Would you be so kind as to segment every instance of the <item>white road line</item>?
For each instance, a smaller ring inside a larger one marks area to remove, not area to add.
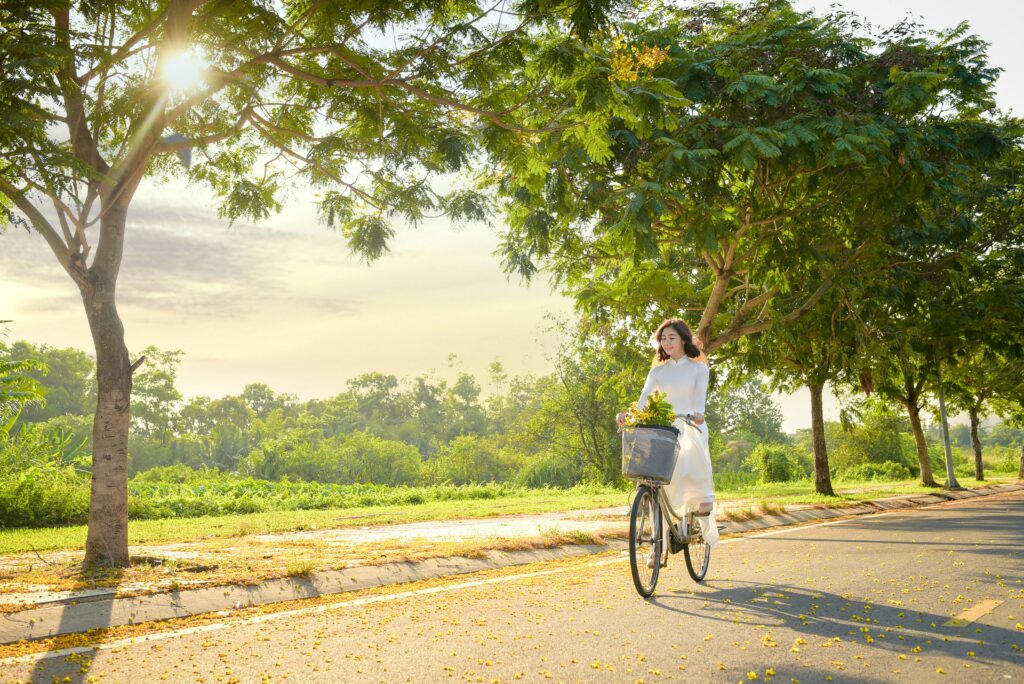
[[[223,622],[204,625],[165,632],[159,632],[137,637],[132,637],[93,646],[68,648],[59,650],[0,659],[0,666],[35,662],[46,659],[64,657],[69,655],[117,649],[146,642],[159,641],[180,636],[216,631],[227,628],[261,623],[298,616],[319,614],[331,610],[393,601],[418,596],[459,590],[569,572],[578,568],[572,567],[531,572],[428,588],[372,596],[305,608],[294,609]],[[864,516],[800,526],[789,527],[769,532],[723,540],[719,544],[736,543],[753,539],[803,531],[809,529],[845,523]],[[586,563],[583,568],[597,567],[626,561],[628,555]],[[903,511],[893,511],[883,513],[871,514],[869,518],[877,518],[898,513]]]

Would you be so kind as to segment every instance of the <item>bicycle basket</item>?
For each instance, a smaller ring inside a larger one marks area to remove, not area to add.
[[[677,455],[677,438],[679,431],[673,427],[649,426],[638,426],[624,429],[622,433],[622,474],[627,478],[633,480],[648,480],[665,483],[670,482],[674,471]]]

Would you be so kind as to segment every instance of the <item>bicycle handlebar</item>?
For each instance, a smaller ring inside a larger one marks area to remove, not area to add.
[[[694,423],[694,414],[690,413],[688,414],[675,414],[675,418],[681,419],[688,425],[695,428],[699,431],[702,429],[700,424]]]

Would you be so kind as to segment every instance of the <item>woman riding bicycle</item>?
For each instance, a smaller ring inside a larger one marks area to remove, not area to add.
[[[692,414],[695,425],[703,425],[709,373],[709,368],[687,325],[681,319],[668,319],[660,325],[652,340],[657,346],[656,356],[637,403],[638,410],[644,408],[651,393],[657,390],[664,393],[676,414]],[[714,492],[707,429],[699,430],[690,428],[683,419],[677,418],[674,424],[679,430],[677,445],[678,454],[671,482],[663,487],[672,508],[681,513],[694,511],[704,539],[712,548],[718,543],[719,535],[713,512]],[[624,423],[626,415],[621,413],[615,418],[620,428]]]

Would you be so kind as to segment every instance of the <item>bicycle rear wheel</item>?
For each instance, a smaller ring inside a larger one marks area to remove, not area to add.
[[[631,509],[629,547],[631,572],[635,587],[640,595],[646,598],[652,595],[658,580],[663,550],[661,537],[662,531],[661,512],[656,499],[656,493],[651,486],[643,485],[639,487]]]
[[[709,566],[711,551],[710,545],[705,541],[700,527],[691,514],[687,518],[689,537],[688,543],[684,545],[684,552],[687,569],[692,579],[697,582],[701,582],[705,577]]]

